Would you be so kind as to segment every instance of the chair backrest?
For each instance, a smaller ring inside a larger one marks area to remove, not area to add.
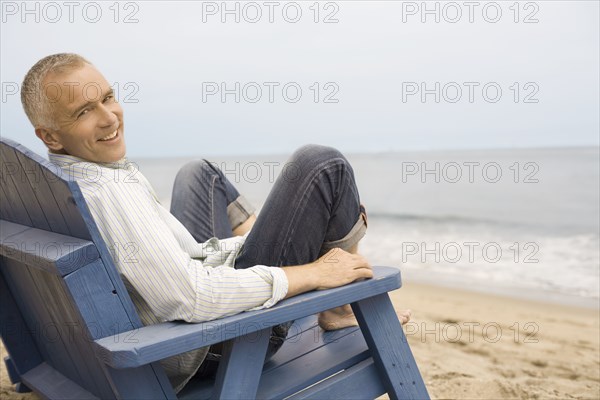
[[[115,398],[110,382],[117,377],[96,359],[91,344],[94,340],[140,327],[142,324],[88,208],[77,183],[64,174],[58,167],[21,145],[6,138],[1,138],[1,187],[0,218],[2,223],[0,268],[3,300],[11,301],[14,307],[8,307],[3,303],[2,337],[21,376],[41,365],[51,368],[93,395],[103,398]],[[161,386],[167,382],[162,368],[149,367],[144,371]]]

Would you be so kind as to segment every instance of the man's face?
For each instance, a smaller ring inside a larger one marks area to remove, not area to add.
[[[45,92],[48,98],[52,99],[51,107],[55,123],[58,129],[36,129],[36,133],[48,146],[52,152],[72,155],[92,162],[116,162],[125,156],[126,148],[124,138],[123,111],[121,107],[115,100],[113,91],[109,84],[99,71],[89,64],[85,64],[82,68],[60,74],[49,74],[44,81]]]

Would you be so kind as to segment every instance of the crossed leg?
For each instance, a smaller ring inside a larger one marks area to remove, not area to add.
[[[245,243],[236,260],[235,268],[246,268],[255,265],[284,266],[311,263],[331,249],[338,247],[350,252],[356,252],[358,243],[366,232],[366,216],[361,206],[352,168],[344,156],[337,150],[323,146],[309,145],[298,149],[286,164],[269,195],[257,219],[254,214],[254,209],[237,191],[218,168],[205,161],[199,161],[184,167],[177,176],[174,189],[171,211],[193,235],[197,241],[202,242],[214,236],[222,238],[249,233]],[[358,324],[349,305],[320,313],[319,322],[323,329],[337,329]],[[406,322],[410,317],[410,311],[399,313],[400,320]],[[287,333],[286,326],[281,326],[278,333],[284,338]]]

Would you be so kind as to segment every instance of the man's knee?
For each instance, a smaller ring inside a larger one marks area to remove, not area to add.
[[[203,159],[197,159],[199,160],[194,160],[187,163],[181,167],[176,176],[175,181],[179,184],[196,184],[199,182],[206,182],[210,181],[210,177],[217,174],[218,169],[208,161]]]
[[[340,158],[344,158],[341,152],[333,147],[315,144],[308,144],[302,146],[295,151],[293,156],[294,158],[301,157],[308,157],[313,158],[315,157],[327,159]]]
[[[314,144],[309,144],[301,147],[294,152],[291,158],[291,162],[294,163],[303,170],[307,170],[319,165],[323,165],[325,163],[338,162],[350,165],[347,160],[340,151],[332,147]]]

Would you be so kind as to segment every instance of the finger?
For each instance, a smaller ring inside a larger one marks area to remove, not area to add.
[[[373,276],[373,271],[369,269],[363,269],[356,270],[360,278],[372,278]]]
[[[365,261],[360,263],[354,264],[354,269],[367,269],[372,270],[372,267],[370,263],[368,263],[365,259]]]

